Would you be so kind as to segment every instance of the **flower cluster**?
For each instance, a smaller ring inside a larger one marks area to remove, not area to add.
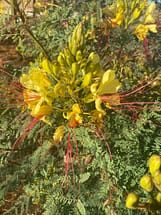
[[[146,0],[134,0],[130,1],[124,0],[117,0],[115,3],[108,7],[107,7],[103,10],[104,12],[105,13],[109,15],[110,13],[110,20],[112,27],[120,27],[124,30],[128,29],[132,24],[132,30],[134,27],[134,33],[137,37],[140,40],[144,40],[150,31],[157,34],[157,30],[155,22],[154,12],[155,8],[155,4],[154,2],[150,3]]]
[[[76,26],[71,37],[69,38],[68,45],[62,52],[60,52],[55,62],[51,62],[46,59],[41,59],[37,66],[31,68],[28,74],[23,74],[20,79],[20,81],[24,88],[24,101],[27,105],[27,107],[30,111],[31,116],[38,117],[42,120],[50,124],[50,116],[56,112],[62,113],[62,117],[66,120],[69,127],[75,127],[83,122],[87,115],[88,117],[88,121],[99,122],[106,113],[103,107],[102,102],[104,106],[109,108],[113,105],[117,105],[119,102],[119,96],[117,92],[120,86],[120,82],[115,78],[115,71],[111,69],[104,71],[101,65],[99,57],[97,53],[88,51],[86,44],[86,39],[82,22]],[[111,99],[109,99],[104,103],[101,97],[105,95],[111,95]],[[62,127],[58,127],[55,134],[63,135]],[[55,135],[53,139],[57,140],[62,139]],[[49,120],[45,120],[48,115]]]

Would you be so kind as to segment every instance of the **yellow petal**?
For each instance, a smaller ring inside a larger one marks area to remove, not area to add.
[[[88,58],[88,61],[90,61],[94,64],[98,64],[100,62],[100,58],[99,55],[93,52],[91,52]]]
[[[81,88],[83,88],[87,87],[90,83],[92,77],[92,73],[90,72],[86,74],[85,74],[83,78],[83,81],[81,85]]]
[[[106,71],[103,75],[102,80],[102,84],[112,81],[114,78],[115,80],[115,71],[114,70],[110,70],[110,69]]]
[[[80,114],[81,112],[81,108],[80,110],[79,104],[74,104],[72,107],[72,109],[73,113],[77,113]]]
[[[42,105],[41,107],[38,103],[32,110],[31,112],[31,116],[35,117],[44,116],[51,114],[53,110],[53,108],[47,105]]]
[[[156,6],[155,2],[151,2],[153,3],[150,3],[146,11],[146,15],[150,14],[155,10]]]
[[[33,90],[35,87],[35,85],[32,80],[31,80],[29,75],[25,74],[23,74],[20,78],[20,82],[23,86],[24,87],[28,89],[29,89]]]
[[[81,108],[80,110],[79,103],[78,105],[77,103],[72,106],[72,111],[70,112],[65,113],[67,114],[63,113],[63,116],[64,118],[69,120],[74,118],[81,113]]]
[[[64,131],[65,133],[64,128],[64,126],[59,126],[58,128],[57,126],[55,133],[54,131],[53,142],[55,144],[62,141],[63,135],[64,137]]]
[[[52,126],[52,124],[48,119],[47,121],[46,116],[43,116],[43,118],[42,116],[40,120],[49,125],[50,126]]]
[[[122,10],[120,11],[117,13],[116,12],[116,17],[112,19],[111,20],[113,28],[114,27],[118,26],[119,24],[120,26],[123,21],[123,16],[124,18],[123,13],[123,11]]]
[[[149,14],[145,17],[144,22],[146,24],[150,24],[155,23],[155,18],[150,14]]]
[[[157,32],[156,24],[148,24],[150,25],[146,25],[148,26],[148,30],[149,30],[154,33],[158,33]]]
[[[54,87],[54,96],[57,97],[61,97],[59,96],[64,97],[66,92],[64,91],[66,90],[64,84],[63,84],[60,82],[58,82]]]
[[[117,80],[112,80],[109,84],[108,82],[101,86],[100,90],[98,92],[100,96],[102,95],[116,93],[120,87],[121,85],[119,81]]]
[[[94,83],[90,86],[90,90],[93,95],[96,95],[98,84],[99,83]]]
[[[102,105],[102,100],[99,98],[98,97],[95,101],[95,104],[96,110],[100,112],[104,115],[106,114],[104,110],[102,108],[101,103]]]
[[[141,24],[137,25],[137,26],[135,30],[135,33],[139,40],[145,40],[143,39],[147,36],[148,32],[148,26],[146,25]]]
[[[52,73],[53,67],[52,63],[48,60],[46,59],[44,59],[41,63],[41,65],[45,72],[49,73],[50,75]]]
[[[39,91],[43,90],[43,89],[51,86],[51,82],[50,81],[44,72],[38,68],[32,68],[29,72],[29,74],[24,74],[20,77],[20,81],[23,86],[28,89],[33,89],[31,90]]]
[[[156,6],[154,2],[153,2],[151,3],[150,3],[146,11],[144,21],[145,24],[149,24],[147,23],[151,24],[155,22],[155,19],[153,15],[153,11],[154,11]]]
[[[107,70],[104,74],[101,81],[100,85],[97,91],[98,96],[99,95],[103,95],[107,94],[116,93],[118,90],[121,84],[120,83],[116,78],[115,80],[115,74],[114,70]]]

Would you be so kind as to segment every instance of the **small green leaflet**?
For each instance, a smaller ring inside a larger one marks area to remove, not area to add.
[[[79,198],[77,202],[77,207],[79,211],[80,215],[86,215],[86,211],[84,206],[82,202],[81,202]]]

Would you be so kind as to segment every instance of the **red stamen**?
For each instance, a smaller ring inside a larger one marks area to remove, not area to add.
[[[134,105],[132,104],[141,105],[150,105],[161,104],[161,102],[123,102],[118,105]]]
[[[43,116],[39,116],[39,117],[34,118],[26,127],[23,133],[14,143],[12,147],[12,148],[11,152],[13,152],[21,143],[27,136],[29,133],[37,123],[38,122],[40,121]]]
[[[145,37],[143,41],[144,52],[146,57],[147,59],[149,54],[148,51],[148,39]]]
[[[154,78],[154,79],[143,85],[139,87],[138,87],[135,89],[125,94],[126,93],[122,93],[118,94],[120,95],[120,98],[124,97],[122,98],[127,97],[138,92],[142,90],[145,90],[143,89],[150,85],[157,80],[158,80],[158,78]]]
[[[72,147],[70,141],[70,133],[68,133],[68,138],[67,151],[65,156],[65,160],[66,164],[65,168],[66,178],[68,175],[70,163],[72,163]]]

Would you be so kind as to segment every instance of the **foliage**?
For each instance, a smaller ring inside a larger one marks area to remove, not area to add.
[[[111,5],[112,1],[62,1],[48,2],[45,6],[38,1],[34,8],[34,13],[29,17],[19,1],[15,0],[13,5],[16,12],[13,19],[4,15],[1,20],[4,24],[1,33],[1,40],[12,38],[17,45],[17,49],[23,58],[31,57],[32,63],[19,70],[13,70],[9,67],[1,67],[1,73],[0,82],[1,86],[0,93],[2,99],[1,106],[0,155],[1,174],[0,181],[0,208],[1,214],[65,214],[79,214],[83,215],[98,214],[155,214],[155,211],[131,210],[126,208],[126,198],[129,193],[135,191],[144,203],[147,196],[139,187],[138,182],[143,175],[147,172],[146,163],[147,158],[154,154],[160,155],[161,144],[160,120],[161,122],[160,105],[160,23],[154,15],[155,5],[144,1],[128,1],[118,0]],[[4,25],[9,21],[11,26]]]

